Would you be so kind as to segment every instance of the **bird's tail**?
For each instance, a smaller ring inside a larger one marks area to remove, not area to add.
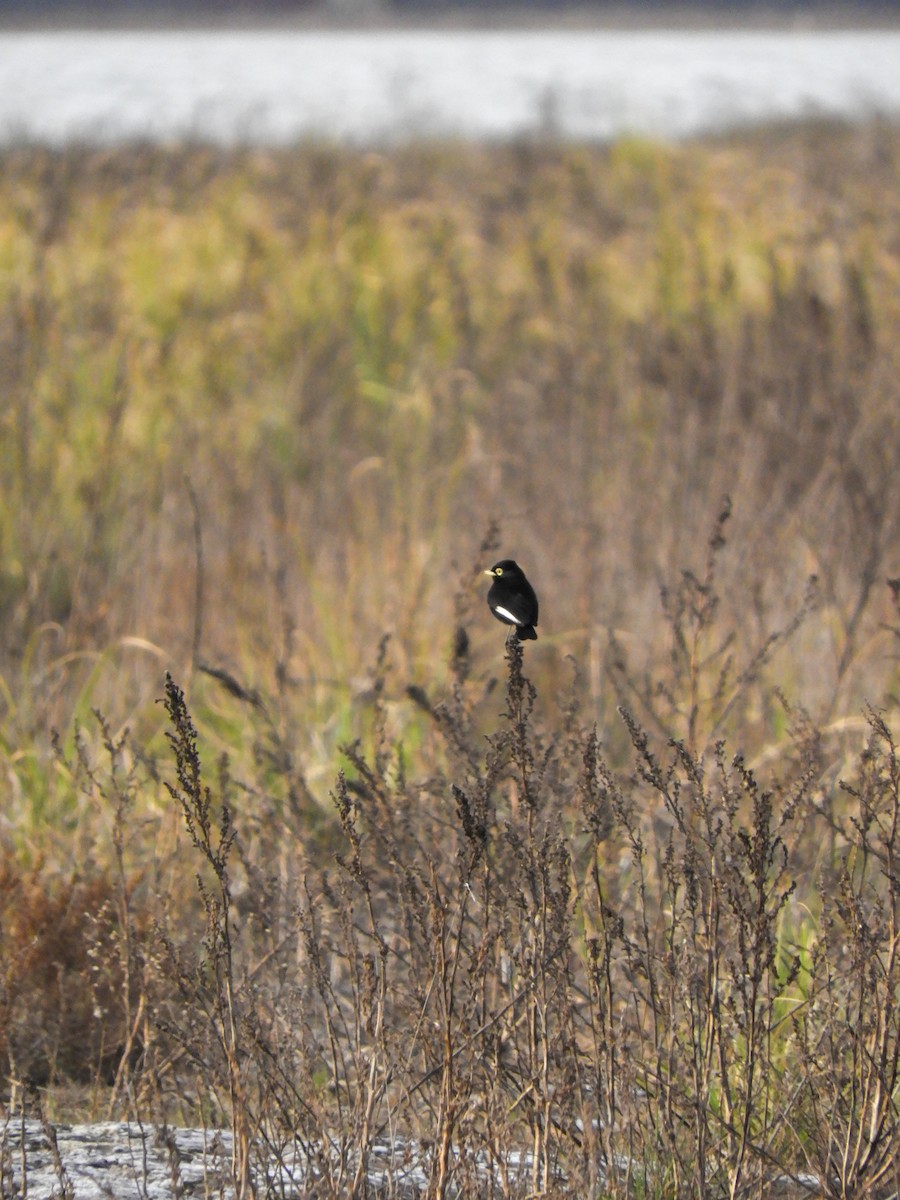
[[[537,640],[537,634],[533,625],[516,625],[516,634],[519,641],[532,640]]]

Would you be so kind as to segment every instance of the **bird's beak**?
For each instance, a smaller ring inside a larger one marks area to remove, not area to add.
[[[489,576],[493,576],[494,572],[490,569],[485,569],[483,572],[484,574]]]

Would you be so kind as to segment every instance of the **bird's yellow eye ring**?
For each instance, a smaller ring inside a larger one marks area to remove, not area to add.
[[[503,569],[499,567],[495,569],[495,575],[499,577],[503,574]]]

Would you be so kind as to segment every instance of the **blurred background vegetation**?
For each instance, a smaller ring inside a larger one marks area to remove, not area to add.
[[[67,730],[94,705],[115,725],[153,726],[163,668],[189,678],[199,657],[265,692],[288,679],[319,732],[346,723],[386,632],[403,682],[433,683],[453,638],[458,586],[478,614],[469,629],[483,675],[497,669],[497,630],[486,620],[474,567],[482,537],[496,521],[501,549],[525,564],[543,601],[534,671],[553,688],[570,653],[585,667],[599,720],[609,713],[608,650],[613,634],[641,668],[672,653],[661,617],[661,584],[671,605],[681,568],[702,571],[705,541],[727,493],[733,501],[722,612],[735,673],[746,667],[759,641],[791,621],[816,576],[816,612],[777,669],[776,681],[820,719],[888,700],[896,684],[888,577],[897,571],[897,130],[877,122],[862,130],[812,125],[675,148],[624,140],[609,148],[421,146],[380,154],[311,146],[291,151],[8,149],[2,177],[2,421],[0,603],[7,780],[54,776],[45,764],[50,729]],[[762,707],[742,732],[752,752],[778,735]],[[13,833],[38,801],[33,778],[6,828]],[[319,750],[326,789],[334,760]]]

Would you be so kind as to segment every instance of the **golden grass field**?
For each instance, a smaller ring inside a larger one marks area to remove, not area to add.
[[[781,1171],[814,1170],[829,1195],[877,1195],[900,1171],[896,1024],[897,676],[900,576],[900,128],[878,120],[860,127],[809,122],[672,146],[625,138],[609,146],[422,144],[378,153],[311,144],[285,150],[6,148],[0,174],[0,1060],[10,1106],[37,1088],[46,1111],[230,1121],[241,1146],[283,1130],[340,1128],[358,1150],[386,1120],[433,1141],[431,1195],[464,1187],[465,1148],[525,1139],[537,1156],[531,1191],[632,1195],[736,1195]],[[485,606],[483,567],[504,556],[523,563],[542,600],[538,640],[518,663]],[[613,1128],[640,1167],[616,1173]]]

